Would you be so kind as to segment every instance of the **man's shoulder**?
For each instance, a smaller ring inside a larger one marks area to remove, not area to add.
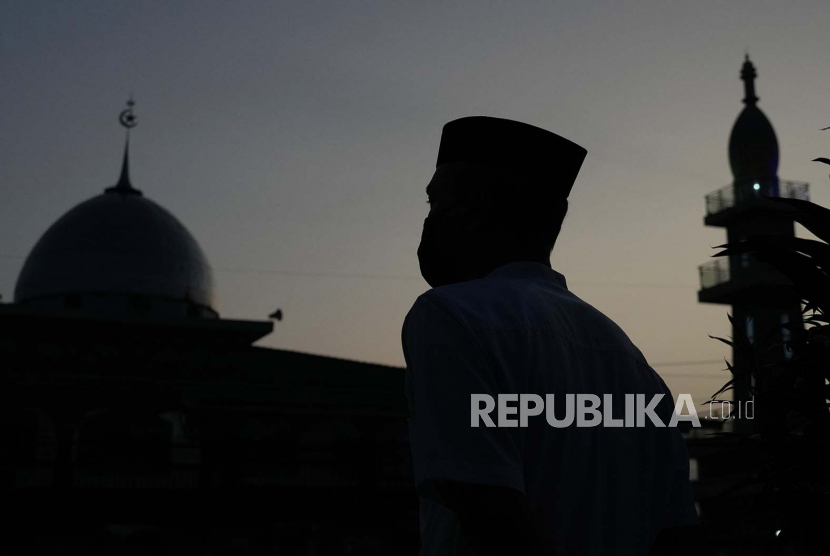
[[[491,278],[482,278],[436,287],[425,292],[418,298],[426,302],[445,307],[450,307],[464,304],[470,301],[476,301],[480,303],[488,303],[494,300],[494,293],[507,289],[504,280],[498,280]]]
[[[548,280],[525,276],[490,276],[483,278],[433,288],[420,295],[407,315],[407,320],[417,320],[426,325],[431,318],[451,319],[474,332],[485,330],[520,330],[534,328],[543,328],[584,348],[628,351],[640,361],[645,362],[643,355],[617,323],[600,310],[563,287]]]
[[[453,285],[429,290],[418,297],[408,312],[404,320],[401,332],[401,337],[405,359],[410,363],[410,352],[433,343],[455,342],[460,346],[475,336],[475,329],[468,324],[473,320],[464,310],[466,303],[459,303],[461,298],[457,295],[447,295],[444,289],[449,288],[458,289]]]
[[[406,316],[404,322],[404,330],[410,325],[417,322],[423,325],[426,321],[433,320],[437,318],[464,321],[463,314],[463,307],[469,304],[462,302],[467,297],[462,288],[457,288],[458,284],[454,284],[431,289],[418,296]],[[454,291],[447,292],[448,287]]]
[[[567,298],[576,299],[567,289],[564,276],[547,266],[531,261],[514,261],[498,268],[481,278],[435,287],[421,295],[415,305],[426,304],[443,308],[451,312],[455,311],[462,315],[473,314],[483,311],[487,314],[492,308],[517,307],[523,303],[536,304],[542,303],[549,306]]]
[[[448,316],[473,326],[484,323],[503,320],[504,316],[532,294],[527,287],[529,283],[495,277],[487,277],[433,288],[420,295],[411,309],[410,313],[422,311],[439,310]]]

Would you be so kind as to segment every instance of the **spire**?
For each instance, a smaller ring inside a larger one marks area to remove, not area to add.
[[[105,190],[107,192],[116,192],[126,194],[141,194],[141,192],[133,187],[130,181],[129,174],[129,150],[130,130],[137,125],[137,120],[133,112],[133,107],[135,103],[131,95],[127,103],[127,108],[120,113],[119,118],[119,122],[126,130],[126,136],[124,152],[121,171],[119,179],[116,185]]]
[[[115,188],[119,190],[128,190],[133,189],[129,177],[129,136],[128,134],[125,144],[122,167],[118,183]]]
[[[745,61],[742,67],[741,74],[741,78],[744,82],[745,94],[743,101],[747,106],[755,106],[755,105],[759,99],[755,94],[754,80],[757,76],[755,68],[749,58],[748,53],[745,56]]]

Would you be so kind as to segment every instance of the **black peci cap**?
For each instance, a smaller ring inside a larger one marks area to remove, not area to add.
[[[521,171],[558,189],[557,193],[567,199],[588,151],[567,139],[536,126],[512,120],[482,116],[472,116],[454,120],[444,125],[441,138],[436,166],[452,162],[472,162],[503,167],[518,165]]]

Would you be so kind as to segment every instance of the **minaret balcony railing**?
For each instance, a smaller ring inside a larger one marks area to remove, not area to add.
[[[809,200],[809,183],[784,180],[764,180],[756,182],[733,182],[710,193],[705,196],[706,208],[707,215],[714,215],[728,209],[751,203],[764,196]]]
[[[699,267],[701,289],[707,289],[730,281],[730,271],[728,259],[719,259],[702,264]]]

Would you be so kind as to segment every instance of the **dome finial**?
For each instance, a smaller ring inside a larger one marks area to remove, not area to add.
[[[127,102],[127,108],[122,111],[119,115],[119,122],[126,130],[126,136],[124,154],[122,163],[122,167],[118,183],[113,187],[107,188],[105,192],[136,193],[140,194],[140,191],[132,187],[129,176],[129,150],[130,130],[137,125],[137,119],[133,112],[133,107],[135,104],[132,94]]]
[[[744,81],[745,95],[743,102],[749,106],[754,106],[759,99],[755,94],[754,80],[757,76],[755,68],[749,58],[748,51],[745,55],[745,61],[742,67],[741,78]]]

